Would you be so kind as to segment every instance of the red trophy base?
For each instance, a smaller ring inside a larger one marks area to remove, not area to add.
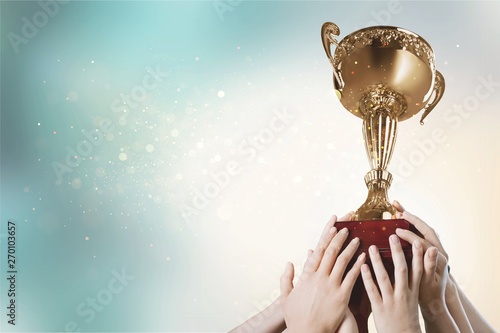
[[[360,241],[359,247],[348,267],[349,269],[360,254],[364,252],[367,254],[367,263],[372,270],[372,274],[375,278],[368,254],[368,248],[372,245],[376,245],[378,249],[385,267],[393,284],[394,280],[394,269],[389,242],[389,236],[395,233],[396,228],[409,230],[422,237],[419,231],[410,223],[403,219],[392,219],[388,220],[342,221],[337,221],[335,225],[339,231],[340,230],[347,227],[349,231],[349,235],[347,240],[344,244],[344,249],[352,238],[358,237]],[[371,312],[371,306],[362,281],[361,275],[356,282],[351,297],[349,305],[350,309],[357,321],[359,333],[368,333],[368,318]],[[404,252],[408,267],[411,268],[412,252],[412,245],[401,239],[401,245]]]

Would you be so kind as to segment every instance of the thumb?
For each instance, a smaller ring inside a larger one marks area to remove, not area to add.
[[[438,261],[437,256],[438,258],[438,249],[435,247],[430,247],[426,252],[424,258],[424,274],[427,279],[433,279],[435,275],[437,267]]]
[[[294,272],[294,267],[292,263],[288,262],[286,265],[285,270],[281,277],[280,282],[281,297],[286,298],[294,288],[293,284]]]

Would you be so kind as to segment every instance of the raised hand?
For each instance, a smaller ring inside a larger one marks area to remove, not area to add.
[[[447,286],[448,276],[447,261],[444,255],[440,253],[436,247],[430,247],[426,252],[424,258],[424,271],[420,286],[419,301],[426,328],[426,332],[431,333],[450,333],[455,332],[459,333],[460,331],[448,309],[445,298],[445,291]]]
[[[343,252],[339,252],[348,235],[347,228],[337,232],[336,228],[332,227],[322,237],[315,251],[310,255],[305,264],[303,272],[296,286],[293,285],[294,267],[289,262],[281,279],[281,302],[288,333],[300,333],[304,332],[315,333],[331,333],[338,329],[345,317],[351,292],[356,280],[359,275],[361,266],[365,260],[365,253],[361,254],[353,266],[342,279],[348,264],[359,246],[359,239],[353,239]],[[337,220],[334,216],[332,226]]]
[[[421,240],[424,248],[424,252],[431,246],[437,247],[440,253],[445,256],[447,261],[449,257],[442,244],[435,230],[422,220],[418,217],[412,214],[405,210],[403,206],[397,201],[393,201],[393,206],[395,207],[399,214],[396,215],[397,218],[403,218],[415,226],[415,227],[424,237],[424,239],[420,238],[412,232],[408,230],[402,229],[397,229],[396,234],[401,238],[411,243],[416,240]]]
[[[392,287],[389,276],[384,266],[380,255],[376,246],[372,245],[369,249],[371,262],[374,270],[378,288],[373,278],[368,265],[364,264],[361,271],[366,291],[371,303],[374,319],[377,331],[387,333],[421,332],[418,315],[418,299],[419,287],[423,272],[423,249],[420,241],[414,242],[412,246],[413,257],[410,277],[408,277],[408,269],[403,251],[399,239],[396,235],[391,235],[389,240],[394,267],[394,275],[395,281]]]

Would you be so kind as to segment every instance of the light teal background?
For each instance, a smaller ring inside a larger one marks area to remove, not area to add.
[[[331,69],[323,51],[319,34],[322,23],[330,20],[341,26],[341,37],[358,28],[377,24],[398,25],[422,35],[434,48],[437,66],[446,78],[446,94],[422,128],[415,119],[401,124],[395,156],[389,168],[397,178],[389,193],[436,227],[447,246],[454,272],[482,313],[499,329],[498,302],[500,274],[496,259],[500,254],[496,236],[500,231],[496,217],[500,197],[499,116],[500,89],[499,2],[427,2],[185,1],[71,1],[51,7],[54,15],[16,50],[11,41],[13,34],[22,36],[23,16],[29,21],[43,9],[39,2],[1,1],[1,27],[1,330],[8,332],[62,332],[73,325],[88,332],[225,332],[270,302],[277,294],[279,276],[286,261],[301,262],[330,215],[358,208],[366,193],[362,179],[368,167],[361,139],[360,122],[344,111],[331,90]],[[17,222],[17,326],[6,324],[6,221]],[[237,159],[242,172],[234,176],[200,209],[194,207],[193,199],[213,181],[210,175],[220,174],[228,161]],[[90,145],[83,131],[103,137],[77,165],[58,177],[53,165],[65,165],[67,150]],[[264,145],[252,149],[248,142],[270,126],[276,110],[286,110],[292,119]],[[464,105],[484,80],[496,82],[489,94],[470,110],[459,114],[454,107]],[[124,270],[131,278],[119,293],[108,293],[117,273]],[[143,88],[149,67],[160,73],[153,88]],[[436,129],[443,132],[446,140],[421,148]],[[104,303],[90,320],[88,298],[100,298]],[[146,91],[126,107],[119,102],[123,96]],[[94,132],[106,120],[112,129],[108,133]],[[249,150],[244,156],[238,152],[242,146]]]

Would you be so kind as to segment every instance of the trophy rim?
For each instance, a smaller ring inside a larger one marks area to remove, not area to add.
[[[358,48],[356,44],[361,42],[363,47],[372,46],[374,40],[378,39],[388,45],[392,42],[398,41],[399,45],[399,49],[410,52],[428,64],[433,74],[436,71],[434,51],[429,43],[420,35],[410,30],[395,26],[382,25],[378,26],[371,26],[359,29],[347,35],[338,42],[338,46],[335,51],[333,59],[333,66],[338,69],[343,60],[349,56],[354,49]],[[395,48],[393,42],[390,48]]]

